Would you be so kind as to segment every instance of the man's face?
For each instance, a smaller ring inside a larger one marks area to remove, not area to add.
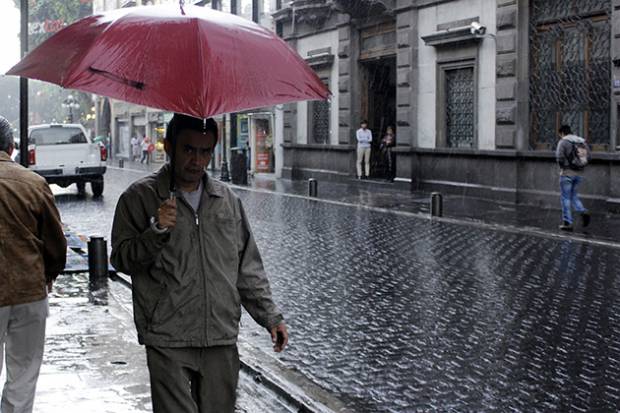
[[[367,128],[367,124],[365,123],[361,123],[361,127],[362,129],[366,129]]]
[[[181,187],[198,185],[204,173],[205,169],[211,160],[213,152],[217,142],[215,136],[210,132],[204,133],[187,129],[184,129],[177,135],[176,142],[175,166],[176,180]],[[164,142],[166,152],[170,157],[171,153],[171,146],[168,140]]]

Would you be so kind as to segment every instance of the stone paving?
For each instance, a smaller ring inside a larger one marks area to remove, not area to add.
[[[292,333],[290,350],[283,355],[283,361],[348,401],[359,412],[448,411],[615,411],[620,404],[620,301],[617,271],[620,262],[618,250],[443,223],[274,195],[241,191],[279,303],[285,312]]]
[[[271,193],[262,193],[239,190],[268,270],[277,302],[281,305],[290,326],[291,342],[289,350],[279,357],[282,362],[344,399],[350,408],[359,412],[476,411],[615,411],[620,404],[620,302],[618,274],[620,259],[617,249],[501,231],[421,219],[405,215],[330,204]],[[64,221],[75,221],[74,229],[86,233],[91,229],[108,234],[115,203],[114,195],[138,176],[112,170],[106,177],[107,190],[103,200],[76,200],[68,188],[59,203]],[[270,351],[263,332],[244,314],[241,340]]]

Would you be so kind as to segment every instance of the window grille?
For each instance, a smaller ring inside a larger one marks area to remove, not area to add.
[[[557,141],[557,130],[561,124],[568,124],[578,134],[584,137],[596,149],[605,150],[609,144],[610,128],[610,100],[611,66],[610,49],[611,27],[610,22],[611,0],[530,0],[530,117],[531,121],[530,144],[533,149],[553,149]]]

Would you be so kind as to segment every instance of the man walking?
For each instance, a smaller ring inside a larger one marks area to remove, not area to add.
[[[580,213],[583,227],[587,227],[590,222],[590,214],[583,205],[578,194],[578,188],[583,179],[582,175],[589,159],[589,150],[583,138],[573,135],[570,126],[566,125],[562,125],[559,130],[560,140],[556,149],[556,158],[560,168],[560,185],[563,222],[559,229],[566,231],[573,231],[573,222],[572,209],[574,208],[576,212]]]
[[[205,170],[211,158],[218,139],[217,125],[213,119],[202,120],[183,115],[175,114],[166,131],[165,150],[174,161],[174,173],[177,192],[176,198],[168,197],[172,166],[168,163],[155,173],[131,185],[120,198],[115,214],[112,232],[112,263],[119,270],[132,276],[134,317],[140,343],[146,345],[147,361],[150,374],[154,413],[230,413],[234,411],[239,368],[239,360],[236,344],[242,305],[255,320],[270,332],[276,353],[282,351],[288,342],[287,329],[281,314],[272,300],[269,283],[242,204],[235,194],[225,185],[208,177]]]
[[[36,386],[43,355],[46,319],[48,311],[47,294],[59,273],[64,269],[66,258],[66,243],[57,209],[49,186],[42,177],[12,161],[10,157],[15,148],[10,123],[0,115],[0,255],[2,259],[0,269],[0,373],[3,365],[5,350],[7,373],[0,404],[0,412],[23,413],[32,413]]]
[[[362,180],[362,177],[368,178],[370,170],[370,160],[372,136],[372,132],[367,128],[368,124],[366,120],[362,120],[360,127],[356,132],[357,146],[357,178]],[[362,163],[363,161],[365,166],[364,171],[364,175],[362,175]]]

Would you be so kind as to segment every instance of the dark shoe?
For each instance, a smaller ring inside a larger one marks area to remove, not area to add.
[[[563,231],[572,232],[573,230],[573,226],[569,223],[565,221],[564,221],[562,225],[559,226],[559,229]]]
[[[582,225],[584,228],[589,226],[591,219],[591,215],[587,212],[585,212],[581,214]]]

